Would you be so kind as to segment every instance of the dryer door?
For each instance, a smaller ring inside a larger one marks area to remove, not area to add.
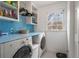
[[[31,58],[32,54],[32,50],[31,46],[24,46],[22,47],[17,51],[13,57],[14,58]]]
[[[44,36],[41,40],[41,43],[40,48],[43,50],[44,49],[46,44],[46,40]]]

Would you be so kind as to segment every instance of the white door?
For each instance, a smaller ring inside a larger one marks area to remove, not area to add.
[[[77,7],[78,5],[77,10],[77,23],[78,21],[77,26],[77,30],[78,40],[77,44],[78,42],[78,58],[79,56],[79,26],[78,28],[79,24],[79,2],[76,3],[78,4]]]
[[[78,33],[77,31],[78,39],[78,43],[77,41],[78,45],[78,58],[79,56],[79,27],[78,28]],[[79,16],[79,8],[78,10],[78,18]],[[79,24],[78,22],[78,27],[79,25]],[[78,20],[79,21],[79,17]]]
[[[79,58],[79,2],[77,2],[79,1],[75,2],[75,21],[76,19],[75,24],[75,29],[76,27],[75,32],[75,53],[76,51],[75,57]]]

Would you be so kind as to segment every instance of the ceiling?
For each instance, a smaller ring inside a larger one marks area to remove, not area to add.
[[[37,7],[38,8],[44,7],[57,1],[32,1]]]

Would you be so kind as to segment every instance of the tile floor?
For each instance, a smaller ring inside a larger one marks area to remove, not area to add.
[[[43,53],[41,57],[42,58],[56,58],[56,53],[55,52],[51,52],[47,51]]]

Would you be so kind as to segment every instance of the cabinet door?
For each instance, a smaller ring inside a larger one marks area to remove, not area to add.
[[[33,50],[32,58],[38,58],[38,48],[36,48],[34,49]]]
[[[0,44],[0,58],[3,58],[4,56],[3,52],[4,50],[3,44]]]
[[[19,48],[22,48],[20,47],[24,45],[24,43],[26,43],[25,39],[18,39],[20,40],[16,40],[11,42],[6,43],[2,46],[4,46],[4,56],[5,58],[9,58],[13,57],[16,52]]]

